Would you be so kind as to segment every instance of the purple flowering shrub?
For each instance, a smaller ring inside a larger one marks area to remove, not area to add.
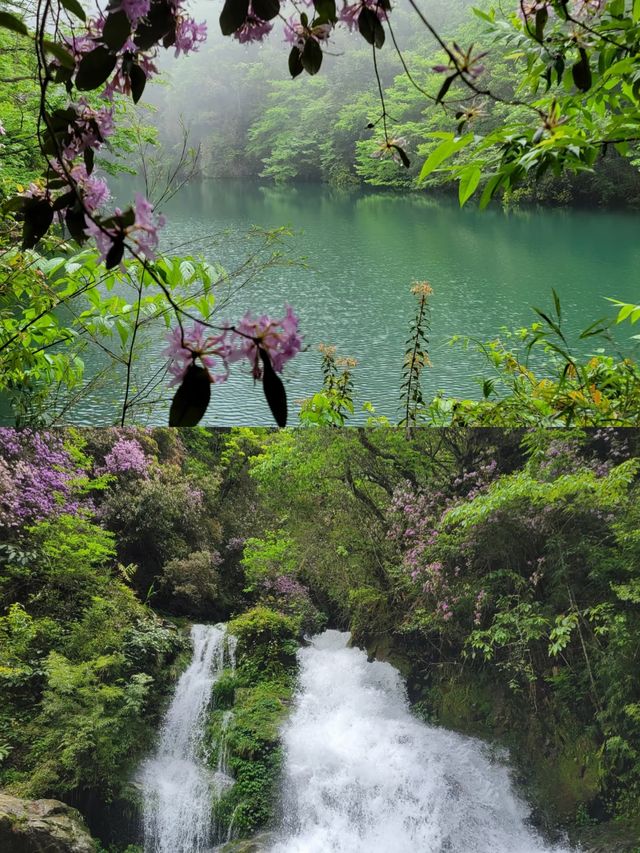
[[[184,466],[166,462],[149,466],[145,475],[120,475],[106,492],[97,510],[102,523],[116,534],[118,561],[124,565],[136,565],[135,586],[146,593],[154,594],[154,601],[172,603],[174,589],[179,589],[179,610],[186,612],[190,600],[199,608],[204,600],[211,600],[217,582],[214,572],[208,580],[203,554],[209,555],[214,570],[218,563],[218,550],[222,537],[221,527],[214,513],[215,499],[219,482],[215,472],[207,472],[206,478],[188,472]]]
[[[267,578],[262,581],[259,601],[266,606],[295,618],[300,625],[301,633],[311,635],[317,633],[324,627],[326,619],[311,600],[309,589],[297,579],[289,575],[276,575],[273,579]]]
[[[309,589],[299,577],[301,561],[298,548],[292,539],[281,530],[276,531],[266,531],[262,538],[252,537],[245,540],[242,561],[246,586],[245,591],[254,595],[266,606],[299,619],[303,632],[312,633],[318,630],[323,621],[321,615],[311,600]]]
[[[17,528],[53,515],[91,509],[91,502],[83,493],[86,482],[86,471],[80,455],[73,452],[63,432],[24,429],[0,428],[0,528]]]
[[[150,461],[138,441],[132,438],[120,437],[105,457],[103,466],[98,472],[116,475],[127,474],[136,475],[144,478],[148,476]]]

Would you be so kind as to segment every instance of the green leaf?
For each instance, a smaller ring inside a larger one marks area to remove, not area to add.
[[[124,253],[124,236],[121,235],[114,238],[113,244],[107,253],[105,260],[106,269],[111,269],[117,266],[121,263]]]
[[[335,0],[314,0],[314,5],[318,19],[323,22],[335,22],[337,19],[336,4]]]
[[[117,59],[116,55],[109,51],[106,47],[99,46],[92,51],[84,56],[79,65],[75,81],[76,88],[82,91],[97,89],[109,78],[115,67]]]
[[[501,175],[495,175],[490,178],[485,186],[479,202],[479,207],[482,211],[486,208],[501,183],[502,177]]]
[[[573,65],[572,70],[572,74],[574,83],[577,88],[582,91],[587,91],[591,88],[592,82],[592,76],[588,56],[584,48],[579,48],[580,58],[578,62]]]
[[[10,13],[4,11],[0,11],[0,28],[8,29],[9,30],[22,35],[29,35],[26,23],[18,17]]]
[[[208,371],[204,368],[192,363],[188,368],[182,383],[175,394],[170,408],[169,419],[169,427],[189,427],[197,425],[204,415],[210,402],[211,392],[211,380]]]
[[[481,179],[482,171],[479,166],[474,166],[467,168],[463,173],[459,185],[459,201],[461,208],[465,203],[471,197],[477,188]]]
[[[393,144],[390,146],[395,149],[398,153],[403,164],[406,168],[410,168],[410,160],[405,151],[399,145]]]
[[[288,59],[288,65],[291,76],[294,78],[301,74],[304,69],[302,62],[301,52],[295,45],[291,50]]]
[[[68,70],[75,70],[75,60],[71,55],[64,47],[57,43],[44,38],[42,44],[46,53],[51,55],[60,62],[61,66]]]
[[[67,208],[65,216],[65,223],[71,235],[78,243],[82,243],[86,240],[85,229],[86,225],[84,211],[79,203]]]
[[[280,8],[280,4],[279,0],[252,0],[252,8],[255,15],[263,20],[271,20],[279,15]]]
[[[309,37],[306,40],[301,56],[301,63],[304,69],[311,75],[317,74],[321,66],[323,57],[322,51],[318,42],[313,38]]]
[[[131,24],[128,17],[124,11],[117,11],[108,15],[106,19],[102,34],[102,41],[111,49],[117,51],[121,49],[131,34]]]
[[[358,27],[361,34],[369,44],[374,45],[378,49],[383,46],[385,39],[385,33],[381,23],[376,13],[364,5],[358,17]]]
[[[79,0],[60,0],[61,5],[67,10],[83,21],[86,21],[86,12],[78,1]]]
[[[23,208],[24,218],[22,248],[27,249],[33,248],[38,242],[47,232],[53,220],[54,212],[51,205],[46,199],[27,198]]]
[[[537,40],[542,43],[544,38],[544,29],[548,20],[549,14],[545,5],[536,12],[535,21],[535,35]]]
[[[224,35],[230,35],[237,31],[244,23],[247,17],[249,8],[249,0],[226,0],[226,1],[219,19],[221,31]]]
[[[131,85],[131,92],[134,103],[138,103],[143,93],[147,80],[146,75],[142,68],[139,65],[133,64],[129,72],[129,77]]]
[[[271,363],[268,353],[263,349],[259,347],[259,353],[263,366],[263,388],[266,399],[273,416],[278,426],[282,428],[286,426],[287,418],[287,403],[286,392],[282,382],[275,372]]]
[[[450,136],[437,146],[431,153],[423,166],[418,179],[420,181],[424,180],[427,176],[442,164],[447,159],[468,145],[474,138],[474,134],[469,134],[457,139],[451,133]]]
[[[436,103],[441,103],[455,79],[460,75],[457,72],[446,78],[437,94],[436,99]]]

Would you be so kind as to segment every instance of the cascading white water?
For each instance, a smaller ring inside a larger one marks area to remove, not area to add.
[[[209,704],[213,685],[224,668],[226,635],[224,626],[192,625],[193,659],[177,683],[174,695],[161,727],[159,743],[155,755],[144,763],[138,775],[143,792],[144,838],[144,853],[201,853],[208,848],[212,832],[211,817],[213,799],[221,787],[230,782],[222,772],[212,773],[203,762],[202,747],[206,711]],[[230,643],[229,651],[233,665],[234,646]]]
[[[283,732],[285,756],[284,822],[271,853],[547,853],[564,849],[546,844],[527,823],[529,809],[515,794],[507,767],[490,756],[488,748],[478,741],[419,721],[410,714],[401,675],[388,662],[368,662],[364,651],[347,647],[349,634],[328,630],[299,652],[300,668],[299,692],[294,710]]]

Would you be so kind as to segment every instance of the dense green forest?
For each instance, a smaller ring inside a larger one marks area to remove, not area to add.
[[[351,630],[354,643],[401,668],[415,715],[510,747],[521,784],[544,832],[564,827],[591,850],[637,850],[640,765],[638,482],[640,438],[634,430],[563,431],[417,430],[409,436],[394,430],[215,431],[127,430],[1,431],[0,465],[2,542],[0,554],[0,676],[4,700],[0,714],[0,783],[7,794],[29,798],[55,797],[81,810],[94,835],[115,851],[140,842],[135,769],[150,749],[170,692],[189,655],[187,623],[227,621],[238,642],[238,666],[217,681],[209,724],[210,762],[215,768],[225,708],[234,711],[226,741],[234,784],[216,805],[217,815],[242,838],[272,823],[277,806],[281,760],[278,732],[296,683],[295,650],[304,637],[328,626]]]
[[[167,150],[181,146],[179,115],[190,130],[190,143],[200,146],[200,166],[203,176],[222,178],[251,177],[279,183],[323,181],[343,188],[361,184],[407,191],[457,193],[446,172],[431,174],[426,180],[418,181],[424,162],[438,144],[437,134],[456,130],[460,123],[459,110],[471,110],[471,129],[482,135],[523,118],[522,107],[496,103],[481,106],[478,99],[453,111],[432,103],[442,82],[432,68],[442,61],[442,51],[425,28],[418,26],[411,8],[399,6],[393,18],[393,31],[403,54],[382,50],[378,62],[385,106],[390,116],[393,136],[404,140],[411,167],[402,169],[392,158],[377,158],[380,125],[372,126],[379,113],[379,95],[372,83],[370,49],[348,34],[338,33],[333,51],[319,76],[292,82],[283,67],[280,46],[272,42],[252,48],[213,41],[188,63],[167,65],[166,85],[153,89],[148,119],[157,129]],[[634,155],[622,157],[612,146],[600,155],[592,171],[528,178],[522,185],[504,194],[503,204],[535,203],[546,205],[588,204],[636,207],[640,201],[640,176]],[[487,22],[473,14],[473,8],[490,9],[494,4],[486,0],[480,3],[429,3],[430,20],[445,37],[460,44],[484,44],[487,40]],[[485,85],[505,99],[513,98],[521,82],[520,64],[511,44],[492,45],[484,78]],[[475,159],[472,151],[461,152],[461,163]]]

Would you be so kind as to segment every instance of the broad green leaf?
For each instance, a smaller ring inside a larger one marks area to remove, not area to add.
[[[465,170],[460,180],[459,187],[459,201],[461,208],[465,203],[471,197],[477,188],[481,179],[482,171],[479,166],[472,166]]]
[[[474,138],[474,134],[470,133],[458,139],[452,134],[439,145],[431,153],[424,164],[418,177],[418,181],[422,181],[445,161],[454,154],[458,152],[468,145]]]

